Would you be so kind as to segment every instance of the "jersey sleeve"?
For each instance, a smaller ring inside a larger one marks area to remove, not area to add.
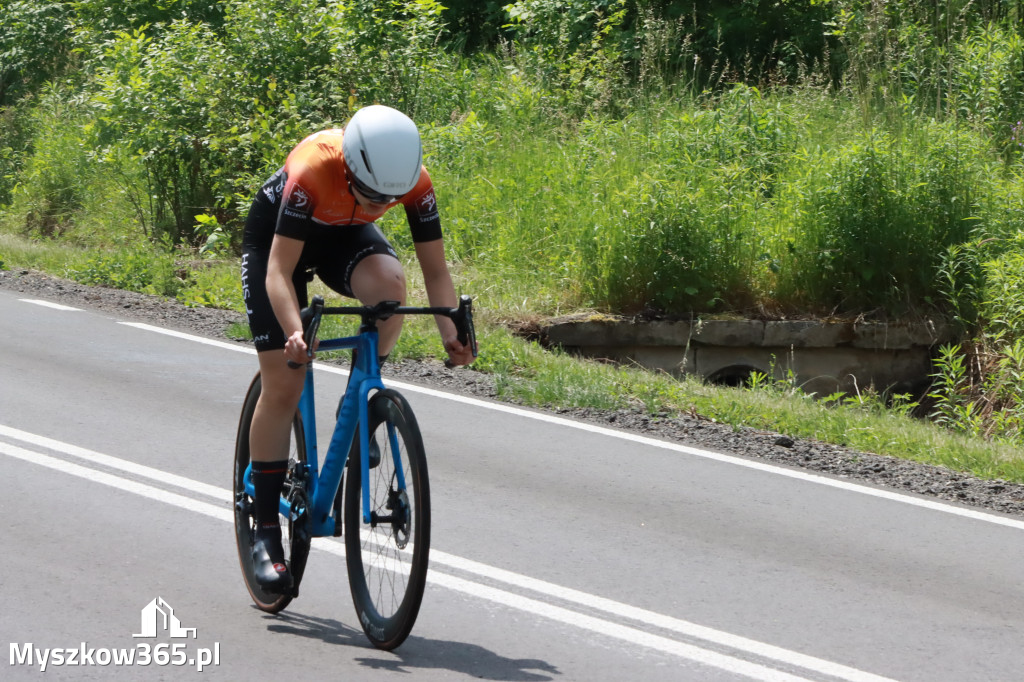
[[[309,236],[313,221],[312,218],[315,207],[315,196],[311,190],[303,186],[301,173],[286,178],[280,204],[275,233],[283,236],[305,241]]]
[[[438,210],[435,192],[429,175],[424,167],[417,183],[409,193],[402,197],[401,202],[404,205],[412,236],[413,242],[425,242],[437,240],[442,237],[441,223]]]

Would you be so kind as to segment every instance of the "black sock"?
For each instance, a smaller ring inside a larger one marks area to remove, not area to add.
[[[275,548],[280,546],[281,532],[279,517],[279,503],[281,492],[287,471],[288,461],[284,460],[268,462],[252,461],[252,478],[254,489],[254,512],[256,523],[256,538],[268,540],[270,546]],[[272,558],[280,560],[277,556]]]

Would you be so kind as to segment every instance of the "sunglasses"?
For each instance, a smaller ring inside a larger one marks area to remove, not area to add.
[[[390,203],[398,199],[404,195],[390,195],[381,193],[371,189],[361,182],[350,173],[349,178],[352,185],[371,203],[384,204]]]

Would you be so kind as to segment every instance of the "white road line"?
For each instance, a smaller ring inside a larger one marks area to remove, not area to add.
[[[812,483],[984,522],[1024,530],[1024,521],[1008,516],[999,515],[888,490],[871,487],[794,469],[786,468],[621,431],[575,421],[552,415],[445,392],[389,379],[386,384],[397,389],[492,410],[647,446],[659,448]],[[142,323],[122,322],[122,324],[195,342],[255,354],[255,350],[250,347],[213,340]],[[317,370],[347,375],[347,371],[322,363],[317,365]]]
[[[9,456],[95,482],[201,514],[223,521],[233,522],[233,515],[230,502],[226,501],[220,506],[200,501],[175,493],[69,462],[58,458],[32,451],[0,441],[0,452]]]
[[[76,457],[99,465],[133,474],[137,476],[157,481],[193,492],[198,493],[222,500],[231,500],[231,493],[228,489],[206,484],[198,481],[115,457],[0,424],[0,435],[44,448]]]
[[[452,568],[644,624],[776,662],[791,668],[798,668],[853,682],[886,682],[886,678],[821,659],[759,642],[497,568],[432,549],[430,583],[610,637],[760,680],[798,680],[802,678],[738,658],[678,641],[619,623],[586,615],[521,595],[477,583],[436,570],[437,566]],[[107,455],[9,427],[0,424],[0,435],[73,456],[90,462],[224,500],[219,506],[0,441],[0,453],[220,520],[233,523],[230,491]],[[344,547],[339,541],[317,541],[313,548],[344,557]]]
[[[19,299],[20,301],[64,311],[81,311],[81,309],[68,306],[40,299]]]
[[[585,615],[556,606],[444,574],[433,572],[428,581],[512,608],[526,611],[562,623],[594,632],[601,635],[657,650],[706,665],[759,680],[797,681],[805,678],[689,644],[677,641],[613,622]],[[856,670],[856,676],[842,678],[850,681],[894,682]]]
[[[255,349],[251,346],[225,342],[211,339],[169,329],[167,329],[143,323],[120,321],[119,324],[165,335],[181,339],[230,350],[249,354],[256,355]]]
[[[498,581],[612,615],[681,634],[690,638],[712,643],[797,667],[817,672],[844,680],[879,681],[886,679],[826,660],[792,651],[644,609],[490,566],[439,551],[431,548],[431,561]]]

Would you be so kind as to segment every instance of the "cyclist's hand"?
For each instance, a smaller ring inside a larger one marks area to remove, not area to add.
[[[452,366],[458,366],[467,365],[473,362],[474,358],[471,347],[460,343],[456,337],[452,336],[444,340],[444,347],[448,355],[449,360],[448,363]]]
[[[290,335],[285,344],[284,353],[287,359],[292,362],[297,364],[304,365],[308,363],[310,359],[308,351],[308,346],[305,341],[301,330],[297,330]]]

